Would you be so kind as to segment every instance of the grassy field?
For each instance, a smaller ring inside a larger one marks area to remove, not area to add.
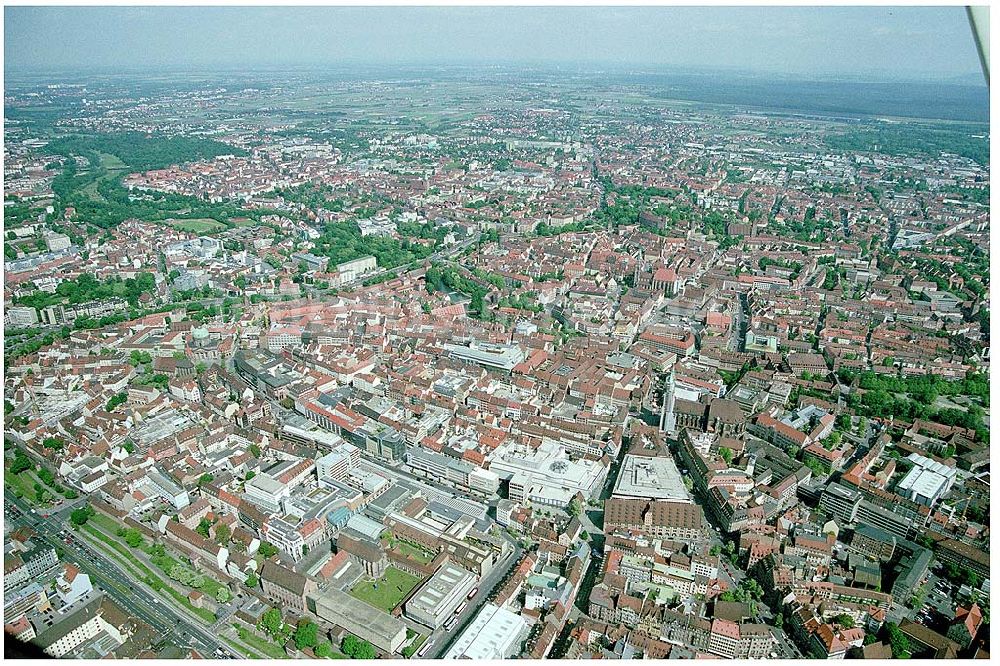
[[[259,659],[266,658],[253,651],[249,646],[238,641],[232,639],[227,636],[220,634],[219,637],[234,650],[236,654],[240,654],[244,655],[249,659]]]
[[[124,542],[116,542],[117,536],[112,536],[114,532],[110,534],[89,523],[98,519],[97,524],[101,522],[98,517],[106,519],[105,524],[112,519],[97,512],[82,529],[93,536],[118,554],[125,562],[143,575],[145,583],[155,590],[164,590],[179,603],[209,624],[215,623],[216,617],[211,611],[193,606],[186,596],[172,587],[136,558]],[[208,587],[208,576],[204,588]],[[215,580],[211,582],[219,585]]]
[[[108,516],[97,511],[89,520],[88,522],[92,522],[97,526],[109,534],[113,536],[117,535],[117,530],[123,526],[109,516]]]
[[[236,227],[245,227],[258,226],[259,222],[256,220],[249,218],[239,218],[237,219],[229,219],[231,224]]]
[[[126,165],[116,156],[104,153],[98,153],[101,161],[99,167],[106,172],[96,180],[88,184],[81,190],[89,199],[99,202],[105,202],[104,198],[98,191],[98,186],[100,182],[116,178],[119,172],[126,169]]]
[[[168,220],[167,223],[174,228],[185,232],[201,234],[208,233],[213,233],[227,229],[226,225],[216,220],[209,218],[194,218],[196,219],[178,220]]]
[[[237,630],[241,641],[254,650],[271,658],[280,659],[285,659],[289,658],[282,648],[268,639],[259,636],[246,628],[240,627]]]
[[[402,541],[397,541],[397,547],[401,553],[423,564],[427,564],[431,562],[434,556],[427,551]]]
[[[15,495],[23,497],[33,504],[37,504],[37,497],[33,487],[34,481],[26,471],[19,474],[14,474],[5,468],[4,473],[4,481],[6,488],[10,488]]]
[[[98,153],[100,157],[102,167],[110,171],[118,171],[126,169],[127,165],[120,159],[117,156],[105,153]]]
[[[351,590],[350,594],[377,608],[389,612],[397,606],[416,585],[420,583],[420,578],[389,566],[382,578],[377,581],[363,581],[359,583]]]

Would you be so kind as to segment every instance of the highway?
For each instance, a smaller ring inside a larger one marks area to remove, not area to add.
[[[218,639],[177,614],[169,605],[159,598],[140,581],[136,580],[116,563],[84,543],[68,524],[58,519],[57,514],[45,519],[32,512],[32,507],[9,492],[5,491],[5,512],[11,524],[31,527],[38,534],[37,539],[65,552],[63,559],[75,563],[90,576],[92,584],[102,589],[120,606],[134,616],[152,627],[161,641],[185,648],[194,648],[206,657],[212,657],[221,646]],[[10,511],[15,506],[20,515]],[[64,531],[66,536],[59,535]]]

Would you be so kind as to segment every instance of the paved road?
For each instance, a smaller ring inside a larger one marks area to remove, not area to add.
[[[86,573],[90,576],[92,581],[110,596],[124,609],[150,626],[165,642],[187,648],[194,648],[209,658],[221,646],[216,636],[204,631],[176,613],[141,582],[137,581],[121,569],[118,564],[92,549],[73,533],[68,524],[55,517],[44,518],[32,513],[32,507],[9,492],[5,492],[5,512],[14,505],[22,514],[8,518],[13,524],[29,526],[38,533],[38,539],[60,549]],[[65,537],[61,537],[60,532],[65,530],[71,540],[67,545]]]
[[[441,658],[450,646],[461,634],[464,627],[479,611],[496,585],[521,558],[524,551],[518,545],[513,550],[505,559],[501,560],[485,578],[480,581],[477,594],[468,604],[451,630],[445,630],[443,626],[434,631],[428,638],[425,644],[429,642],[431,646],[422,658],[427,659]]]

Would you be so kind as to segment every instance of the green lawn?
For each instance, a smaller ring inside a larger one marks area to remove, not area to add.
[[[117,530],[123,525],[114,519],[98,512],[88,521],[94,523],[111,537],[117,537]],[[228,590],[227,586],[202,572],[205,581],[199,590],[214,599],[218,596],[218,590],[224,588]],[[170,569],[177,564],[184,564],[168,554],[159,557],[151,558],[154,565],[169,576]],[[148,554],[152,545],[145,538],[141,549]],[[131,552],[128,557],[132,557]]]
[[[37,497],[33,486],[34,480],[26,471],[16,475],[5,468],[4,475],[4,482],[6,487],[12,490],[14,494],[27,500],[33,504],[37,504]]]
[[[98,153],[101,160],[101,166],[109,170],[124,170],[127,166],[121,159],[114,155],[105,153]]]
[[[377,581],[361,581],[351,589],[350,594],[377,608],[390,612],[397,606],[410,591],[420,583],[421,579],[393,567],[389,567],[382,578]]]
[[[255,652],[248,646],[224,635],[220,634],[220,638],[224,641],[239,655],[244,655],[250,659],[260,659],[264,658]]]
[[[434,556],[425,550],[403,541],[396,541],[397,546],[399,551],[405,555],[423,564],[427,564],[431,562]]]
[[[124,524],[117,521],[109,516],[99,512],[97,512],[87,521],[93,523],[100,528],[112,536],[116,536],[119,528],[124,527]]]
[[[260,223],[256,220],[252,219],[241,219],[239,222],[234,219],[229,219],[230,223],[237,227],[243,227],[256,226]]]
[[[237,630],[241,641],[254,650],[271,658],[280,659],[287,659],[288,656],[282,647],[271,641],[262,637],[243,627],[239,627]]]
[[[210,218],[194,218],[196,219],[178,220],[172,220],[168,221],[169,225],[179,230],[191,233],[212,233],[226,229],[227,225]]]
[[[216,619],[216,615],[209,610],[193,606],[187,597],[166,583],[135,557],[124,543],[119,543],[113,540],[117,537],[112,537],[87,522],[81,529],[90,534],[122,557],[126,562],[144,575],[143,581],[155,591],[164,590],[179,603],[209,624],[213,624]]]

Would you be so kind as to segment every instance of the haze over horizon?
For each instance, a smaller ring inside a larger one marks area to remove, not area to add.
[[[276,7],[5,7],[5,72],[10,75],[111,70],[119,71],[352,65],[524,65],[699,68],[729,70],[814,79],[915,80],[985,85],[964,7]]]

